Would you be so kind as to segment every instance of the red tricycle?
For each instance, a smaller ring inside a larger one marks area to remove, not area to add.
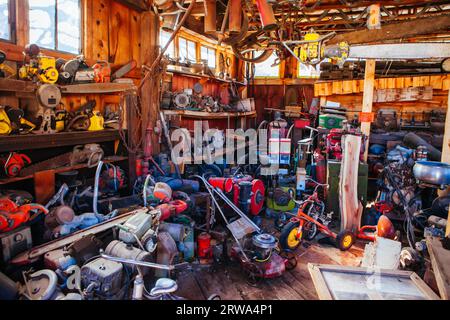
[[[329,186],[312,181],[317,185],[313,194],[304,201],[295,201],[299,206],[297,215],[290,220],[290,222],[283,227],[280,237],[280,244],[283,250],[296,250],[304,239],[311,241],[316,237],[319,232],[324,234],[329,237],[334,239],[338,248],[343,251],[349,250],[355,242],[355,236],[353,232],[346,230],[342,231],[338,234],[334,233],[328,228],[329,220],[331,220],[329,216],[321,215],[324,218],[320,218],[311,214],[310,206],[314,206],[321,202],[318,195],[318,187],[328,188]]]

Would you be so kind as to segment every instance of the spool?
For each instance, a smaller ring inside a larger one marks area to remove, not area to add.
[[[223,191],[227,193],[228,193],[232,192],[233,188],[233,180],[228,178],[211,178],[210,177],[209,182],[214,188],[218,188]]]
[[[171,187],[168,184],[160,182],[155,185],[154,194],[153,192],[154,197],[162,201],[166,201],[171,199],[172,197],[172,191]]]
[[[52,230],[59,226],[69,224],[73,221],[75,217],[75,213],[72,208],[71,208],[67,206],[61,206],[54,209],[46,216],[45,221],[45,225],[51,230]]]

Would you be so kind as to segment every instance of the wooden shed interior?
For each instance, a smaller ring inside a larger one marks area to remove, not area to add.
[[[450,299],[450,108],[450,1],[385,0],[0,0],[0,300],[168,300],[180,297],[201,301],[213,296],[233,300],[418,300]],[[357,277],[379,267],[385,287],[373,288]],[[80,280],[70,283],[75,274]]]

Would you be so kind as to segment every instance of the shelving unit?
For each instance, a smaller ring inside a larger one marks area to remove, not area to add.
[[[164,113],[167,116],[180,116],[186,118],[196,119],[215,120],[229,119],[240,118],[249,118],[256,117],[256,111],[248,112],[227,112],[213,113],[197,111],[183,110],[165,110]]]
[[[84,169],[88,168],[88,164],[78,164],[78,165],[59,167],[61,168],[55,168],[54,171],[55,174],[67,172],[71,171]],[[20,177],[8,178],[4,179],[0,179],[0,186],[18,182],[23,181],[34,179],[35,175],[27,175],[29,176]],[[112,164],[121,162],[129,160],[128,159],[128,157],[118,156],[110,156],[112,157],[107,157],[103,159],[104,164],[105,163]]]
[[[192,78],[199,79],[205,79],[222,83],[230,84],[233,83],[240,86],[245,86],[245,84],[241,82],[237,81],[227,80],[203,74],[193,73],[191,72],[174,69],[169,67],[167,71],[167,73],[177,74],[180,75]]]
[[[62,94],[101,94],[116,93],[133,90],[136,90],[136,86],[134,84],[122,83],[88,83],[84,84],[64,85],[66,86],[59,85]],[[28,81],[0,78],[0,92],[11,92],[30,93],[34,93],[38,87],[34,82]]]
[[[89,132],[65,132],[53,134],[32,134],[22,135],[0,136],[0,152],[32,150],[61,147],[94,143],[98,143],[114,141],[120,139],[119,130],[101,130],[103,131]]]
[[[121,138],[119,130],[106,129],[99,131],[65,132],[50,134],[36,134],[0,136],[0,153],[4,153],[16,151],[21,152],[46,149],[67,147],[81,145],[119,141]],[[88,169],[87,164],[78,164],[78,165],[59,167],[47,171],[35,172],[31,175],[20,177],[0,179],[0,187],[5,188],[9,185],[17,182],[33,180],[34,184],[35,196],[37,202],[44,203],[52,196],[55,188],[55,174],[76,170]],[[121,93],[130,94],[137,90],[136,86],[132,83],[86,83],[88,84],[59,85],[62,95],[95,95],[108,94],[112,95]],[[38,87],[35,83],[28,81],[9,79],[0,79],[0,91],[6,95],[15,95],[18,99],[33,97]],[[128,168],[131,172],[134,164],[130,156],[119,156],[115,155],[104,158],[104,163],[119,163],[128,162]],[[130,179],[134,178],[130,172]]]

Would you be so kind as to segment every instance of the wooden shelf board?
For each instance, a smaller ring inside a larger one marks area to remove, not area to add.
[[[103,131],[89,132],[65,132],[53,134],[32,134],[22,135],[0,136],[0,152],[20,151],[27,150],[34,150],[38,149],[51,148],[80,145],[92,143],[98,143],[114,141],[120,139],[119,130],[101,130]]]
[[[249,112],[231,113],[226,112],[218,113],[212,113],[196,111],[182,110],[164,110],[164,115],[169,116],[174,115],[184,117],[184,118],[203,119],[215,120],[219,119],[238,118],[242,118],[246,117],[250,118],[252,117],[256,117],[256,111]]]
[[[34,178],[34,175],[27,175],[29,176],[10,178],[4,179],[0,179],[0,185],[5,185],[17,182],[23,181],[30,180]],[[67,172],[75,170],[79,170],[83,169],[88,168],[87,164],[77,164],[79,165],[61,167],[55,169],[55,174],[60,173]],[[107,157],[103,160],[105,164],[106,163],[115,163],[124,161],[128,160],[128,157],[118,156],[114,156],[110,157]]]
[[[208,79],[214,81],[225,83],[229,84],[234,83],[241,86],[245,86],[245,84],[241,82],[229,80],[222,79],[203,74],[199,74],[186,71],[179,70],[168,68],[167,73],[170,73],[184,76],[199,79]]]
[[[61,90],[62,94],[98,94],[117,93],[126,91],[131,90],[136,90],[136,86],[134,84],[114,83],[89,83],[85,84],[78,84],[62,86],[58,86]],[[6,79],[0,78],[0,91],[4,92],[27,93],[34,93],[37,88],[36,84],[30,81],[19,80],[11,79]]]

